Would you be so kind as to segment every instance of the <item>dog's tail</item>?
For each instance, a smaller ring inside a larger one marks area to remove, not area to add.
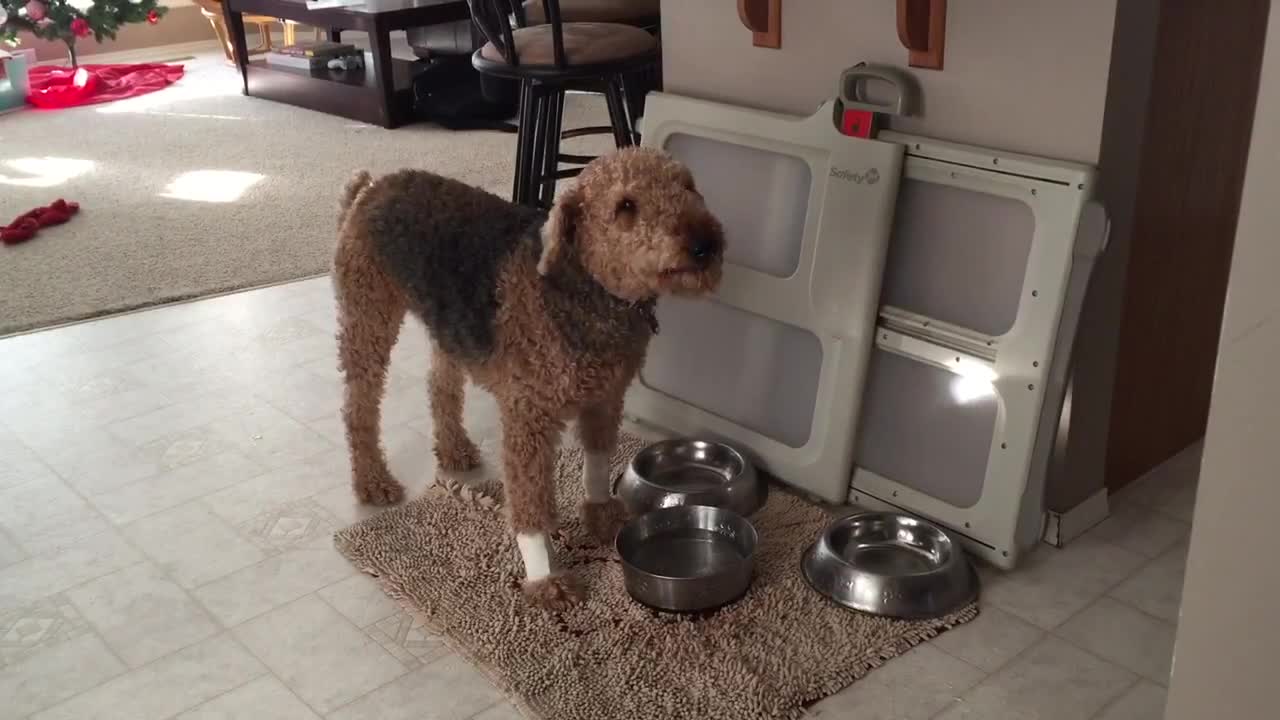
[[[360,194],[373,183],[373,179],[369,172],[362,170],[354,174],[345,186],[340,202],[339,226],[345,221],[346,217],[352,206]]]

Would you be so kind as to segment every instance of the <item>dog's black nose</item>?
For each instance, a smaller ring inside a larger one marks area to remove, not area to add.
[[[721,248],[721,244],[719,240],[715,235],[709,234],[703,234],[694,238],[689,248],[689,254],[698,263],[704,265],[710,263],[718,254]]]

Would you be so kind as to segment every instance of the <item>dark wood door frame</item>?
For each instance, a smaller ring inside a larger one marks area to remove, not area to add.
[[[1206,426],[1232,249],[1250,142],[1270,0],[1120,0],[1100,160],[1103,193],[1113,211],[1113,236],[1117,241],[1124,292],[1118,320],[1106,448],[1105,481],[1112,493],[1202,436]]]

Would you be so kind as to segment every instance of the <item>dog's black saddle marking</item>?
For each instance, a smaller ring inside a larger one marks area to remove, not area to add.
[[[488,357],[495,347],[495,324],[498,308],[497,283],[500,270],[513,251],[538,232],[547,217],[540,211],[511,203],[492,194],[454,180],[419,171],[401,171],[381,181],[392,185],[391,192],[379,192],[371,200],[367,215],[371,233],[387,272],[401,285],[442,350],[462,360],[480,361]]]

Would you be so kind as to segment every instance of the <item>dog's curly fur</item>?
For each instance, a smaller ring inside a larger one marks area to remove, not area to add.
[[[344,417],[356,495],[365,503],[384,504],[399,502],[405,493],[388,469],[379,438],[379,416],[390,354],[406,312],[416,313],[430,329],[433,351],[429,382],[436,457],[443,471],[464,471],[476,467],[480,455],[461,423],[466,378],[495,394],[502,417],[504,489],[514,532],[547,536],[556,526],[552,468],[564,423],[574,419],[586,453],[608,456],[616,446],[625,390],[641,366],[653,329],[653,303],[663,293],[695,295],[713,291],[720,279],[724,241],[721,224],[706,207],[687,168],[659,151],[630,147],[594,160],[547,213],[514,204],[459,182],[420,171],[403,171],[375,180],[362,171],[349,182],[342,196],[339,241],[332,275],[339,309],[339,356],[345,379]],[[569,577],[557,574],[526,580],[526,597],[539,605],[560,606],[580,596]],[[616,499],[584,504],[581,516],[592,535],[607,541],[623,517]]]

